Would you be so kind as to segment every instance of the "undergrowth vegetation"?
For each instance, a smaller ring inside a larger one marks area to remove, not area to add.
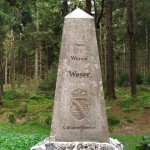
[[[144,136],[143,138],[143,142],[142,140],[137,146],[136,144],[136,150],[149,150],[149,148],[148,144],[150,144],[150,137],[148,136]]]
[[[0,134],[0,150],[28,150],[34,145],[38,142],[44,139],[46,137],[42,135],[29,135],[13,134]]]
[[[57,72],[56,70],[52,70],[50,71],[49,71],[45,77],[40,83],[38,87],[39,90],[48,97],[52,98],[54,96],[55,86],[56,82]]]
[[[135,98],[131,98],[130,94],[129,93],[129,89],[127,88],[119,88],[116,90],[117,98],[118,96],[120,100],[121,98],[121,100],[118,104],[123,111],[128,111],[126,112],[134,111],[138,111],[145,108],[150,108],[150,87],[148,86],[140,86],[136,89],[138,89],[138,94],[136,100]]]
[[[30,88],[31,81],[28,81],[28,85],[21,85],[12,93],[10,86],[5,87],[3,101],[3,106],[0,106],[0,150],[10,150],[8,149],[15,150],[17,146],[17,150],[26,150],[38,142],[49,135],[52,116],[52,112],[54,100],[53,101],[54,94],[54,90],[55,86],[47,85],[48,83],[53,84],[54,80],[56,80],[55,74],[54,72],[50,72],[47,77],[45,77],[44,81],[39,81],[38,87],[33,89]],[[119,128],[121,123],[126,122],[132,125],[136,120],[129,114],[136,111],[141,112],[145,110],[150,108],[150,89],[149,85],[139,85],[137,89],[138,90],[138,94],[136,99],[132,99],[130,95],[130,91],[127,86],[126,80],[120,79],[117,81],[121,86],[122,80],[125,86],[120,88],[121,87],[116,87],[116,94],[117,100],[113,101],[106,101],[106,105],[109,129],[111,134],[115,129]],[[134,136],[132,141],[128,141],[129,138],[133,138],[129,135],[124,136],[120,135],[112,135],[112,136],[123,142],[127,148],[127,150],[134,150],[136,144],[134,143],[141,140],[143,136],[137,136],[139,137]],[[123,112],[127,114],[123,116],[118,113],[115,113],[113,109],[113,105],[116,105]],[[27,112],[21,112],[21,103],[24,102],[27,104]],[[138,82],[141,82],[141,77],[138,77]],[[123,78],[127,78],[126,74]],[[46,134],[47,136],[41,136]]]
[[[0,110],[0,115],[3,116],[0,120],[2,122],[8,122],[14,124],[25,124],[38,125],[42,125],[49,126],[52,114],[53,103],[53,99],[50,99],[48,98],[44,95],[37,93],[30,94],[26,95],[22,94],[18,91],[13,92],[8,90],[7,92],[6,90],[4,95],[3,102],[3,106]],[[27,112],[25,113],[24,114],[21,110],[21,104],[22,102],[26,102],[27,104]]]
[[[119,139],[123,144],[124,145],[124,149],[127,150],[145,150],[147,149],[142,149],[142,147],[139,147],[142,145],[138,144],[140,145],[137,144],[143,142],[142,141],[142,139],[144,135],[117,135],[111,134],[110,136],[113,138]],[[136,146],[138,145],[138,147]]]
[[[123,73],[121,74],[116,76],[115,80],[115,84],[118,86],[123,87],[128,87],[129,85],[129,74],[127,73]],[[146,85],[150,85],[150,74],[146,75],[145,77],[139,73],[137,73],[136,76],[136,84],[139,85],[145,84]]]

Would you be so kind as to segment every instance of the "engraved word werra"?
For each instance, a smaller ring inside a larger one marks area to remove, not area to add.
[[[83,57],[71,56],[71,59],[73,60],[80,61],[84,61],[88,59],[85,57]]]

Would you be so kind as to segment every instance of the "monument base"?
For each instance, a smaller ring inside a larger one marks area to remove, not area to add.
[[[110,138],[110,142],[108,143],[89,142],[50,142],[50,138],[47,138],[45,139],[41,142],[40,142],[36,145],[31,148],[30,150],[123,150],[123,144],[117,140],[115,139]]]

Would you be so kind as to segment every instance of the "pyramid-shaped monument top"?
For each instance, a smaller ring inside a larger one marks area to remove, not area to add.
[[[65,17],[66,18],[93,18],[93,17],[85,12],[78,8],[76,9]]]

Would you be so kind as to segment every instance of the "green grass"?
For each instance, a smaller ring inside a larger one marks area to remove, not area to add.
[[[0,150],[28,150],[34,145],[41,141],[45,138],[49,136],[49,134],[50,128],[46,127],[39,126],[21,125],[18,126],[10,124],[1,124],[0,127],[0,131],[2,131],[0,134]],[[111,134],[110,137],[117,139],[123,143],[126,150],[135,150],[137,145],[142,141],[142,137],[145,135],[117,135]]]
[[[6,134],[0,134],[0,150],[29,150],[29,149],[40,141],[44,139],[44,138],[48,136],[43,135],[45,136],[41,135],[29,135],[13,134],[8,134],[4,133]]]
[[[47,98],[43,95],[34,94],[26,97],[27,98],[23,97],[12,99],[9,98],[12,97],[13,93],[9,91],[6,91],[3,99],[4,107],[3,106],[0,110],[0,122],[4,122],[4,123],[9,121],[11,123],[17,123],[17,121],[11,121],[12,119],[13,118],[9,116],[14,116],[16,120],[20,120],[23,118],[26,120],[20,124],[26,124],[46,126],[50,126],[50,121],[52,116],[53,100],[54,99],[49,99]],[[21,104],[22,102],[26,102],[27,104],[27,113],[22,113],[21,110]],[[5,116],[5,120],[4,117],[1,116]]]
[[[31,125],[27,124],[23,125],[19,125],[6,123],[4,124],[0,124],[0,150],[29,150],[29,149],[40,141],[41,141],[45,138],[49,136],[50,132],[50,127],[45,126]]]
[[[117,139],[124,144],[125,150],[136,150],[136,145],[137,145],[142,141],[142,137],[145,135],[115,135],[111,134],[110,136],[113,138]]]
[[[49,136],[50,132],[50,127],[41,126],[33,125],[35,126],[27,125],[22,125],[4,124],[0,124],[0,150],[28,150],[29,148],[45,138]],[[126,150],[135,150],[136,146],[137,145],[142,141],[142,137],[145,135],[118,135],[110,134],[110,137],[117,139],[122,142],[125,146]]]
[[[137,111],[141,110],[145,108],[150,108],[150,88],[146,86],[140,85],[142,86],[137,86],[137,96],[136,98],[132,98],[130,95],[130,92],[128,88],[120,88],[116,89],[116,95],[120,100],[121,101],[117,104],[123,109],[121,110],[128,112]]]
[[[37,134],[48,135],[50,131],[50,127],[46,126],[34,125],[34,126],[29,124],[19,125],[7,123],[2,123],[4,124],[0,124],[0,134],[5,133],[10,133],[25,134]]]
[[[50,99],[41,94],[34,93],[25,93],[19,91],[13,94],[10,90],[5,90],[5,95],[3,100],[4,104],[4,107],[0,108],[0,150],[29,150],[29,148],[37,143],[46,137],[48,137],[50,133],[50,123],[52,115],[53,99]],[[139,111],[142,109],[145,109],[145,107],[149,107],[150,101],[149,87],[138,86],[138,93],[136,101],[131,98],[130,93],[128,88],[118,88],[116,91],[116,95],[120,101],[117,102],[121,109],[126,112]],[[136,145],[138,145],[142,140],[143,135],[118,135],[110,134],[110,137],[115,138],[124,143],[126,150],[135,150]],[[108,112],[108,116],[109,128],[113,129],[119,127],[117,126],[121,120],[125,119],[128,123],[134,123],[134,118],[127,116],[123,117],[118,114],[114,114],[110,105]],[[21,124],[17,124],[17,122],[10,123],[8,118],[10,114],[14,115],[15,119],[22,118],[26,118],[25,122]],[[27,113],[22,113],[20,110],[20,106],[22,102],[26,102],[28,106],[28,110]]]
[[[52,112],[53,99],[49,99],[47,98],[43,95],[39,95],[34,93],[28,94],[18,91],[17,90],[14,94],[11,90],[5,90],[5,94],[3,99],[4,107],[0,107],[0,150],[29,150],[32,146],[36,144],[40,141],[49,136],[50,132],[50,123]],[[23,113],[21,112],[21,108],[20,106],[22,102],[26,102],[27,103],[28,109],[27,113]],[[15,121],[11,121],[12,117],[10,119],[10,116],[14,116],[15,120],[25,118],[26,121],[20,124]]]

